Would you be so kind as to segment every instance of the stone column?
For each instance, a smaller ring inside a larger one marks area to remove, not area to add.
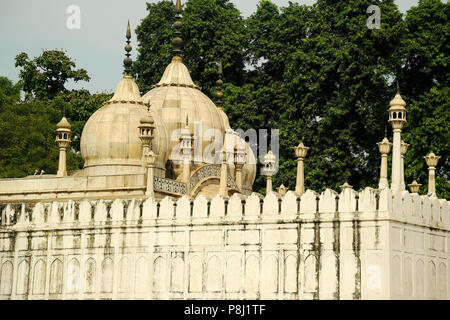
[[[390,103],[389,114],[389,122],[393,129],[393,144],[392,167],[392,171],[391,188],[394,192],[402,189],[402,172],[401,163],[402,165],[401,156],[401,134],[402,128],[406,122],[406,110],[405,106],[406,104],[398,92],[394,98]]]
[[[182,159],[183,163],[182,180],[183,182],[188,183],[190,178],[190,167],[192,152],[192,138],[189,133],[189,131],[182,136],[181,140]]]
[[[424,157],[429,170],[428,187],[428,194],[430,194],[436,196],[435,183],[435,171],[438,161],[440,158],[440,156],[436,156],[432,150],[428,155]]]
[[[401,179],[401,190],[406,190],[405,180],[404,175],[404,157],[406,153],[409,146],[409,144],[408,144],[403,141],[401,141]]]
[[[269,150],[269,152],[265,155],[264,160],[264,172],[266,176],[266,194],[268,194],[273,191],[272,190],[272,177],[275,172],[275,163],[276,158],[274,154],[273,154],[271,150]]]
[[[224,197],[226,197],[228,196],[227,187],[227,154],[225,150],[225,148],[223,148],[222,153],[221,173],[220,175],[219,194]]]
[[[303,161],[307,154],[309,147],[303,146],[305,145],[301,142],[297,147],[293,147],[294,150],[297,157],[298,164],[297,167],[297,175],[295,193],[299,194],[297,195],[302,195],[304,192],[304,165]]]
[[[142,148],[143,164],[145,168],[146,174],[146,190],[145,195],[153,197],[154,195],[153,179],[154,173],[154,164],[156,160],[156,155],[151,149],[151,143],[154,137],[153,135],[155,127],[153,118],[149,113],[140,120],[140,124],[138,128],[140,133],[139,137],[142,143]]]
[[[59,149],[59,160],[57,176],[60,177],[67,176],[66,161],[66,156],[67,150],[70,146],[71,140],[71,126],[64,116],[61,121],[57,124],[56,137],[56,141],[58,145]]]
[[[380,172],[379,189],[389,188],[388,179],[388,165],[387,161],[388,159],[388,155],[391,149],[392,145],[386,137],[382,140],[382,142],[377,143],[379,150],[381,154],[381,163]]]
[[[239,140],[235,149],[235,163],[236,175],[235,173],[236,179],[236,185],[238,186],[239,190],[242,190],[242,170],[246,160],[246,154],[245,145],[240,141]]]
[[[154,165],[156,158],[156,154],[152,151],[150,150],[145,156],[147,173],[146,190],[145,195],[150,197],[154,197],[154,187],[153,183],[154,177]]]

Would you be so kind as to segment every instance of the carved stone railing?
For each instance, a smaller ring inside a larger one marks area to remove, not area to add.
[[[160,191],[179,194],[186,194],[186,183],[180,182],[174,180],[158,177],[154,177],[154,187],[155,191]]]
[[[209,177],[213,177],[218,178],[220,179],[221,171],[221,166],[216,164],[212,164],[210,165],[206,165],[198,169],[192,176],[189,181],[190,189],[191,191],[196,186],[203,180]],[[228,169],[227,178],[227,185],[229,188],[238,190],[238,188],[230,173]]]

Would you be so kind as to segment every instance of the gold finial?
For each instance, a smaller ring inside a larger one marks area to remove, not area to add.
[[[399,86],[399,82],[397,78],[396,83],[397,81],[397,94],[400,94]]]
[[[177,0],[176,5],[176,10],[177,12],[175,16],[175,21],[173,25],[174,31],[174,37],[172,41],[173,47],[174,56],[176,56],[181,57],[182,53],[182,49],[183,41],[181,37],[181,32],[182,24],[181,17],[182,19],[181,11],[182,13],[181,0]]]
[[[130,57],[131,56],[130,51],[131,53],[132,48],[130,45],[131,33],[130,28],[130,24],[128,19],[128,21],[126,33],[126,44],[125,49],[126,53],[125,55],[126,57],[123,62],[124,66],[124,73],[125,77],[131,77],[131,71],[132,61]]]

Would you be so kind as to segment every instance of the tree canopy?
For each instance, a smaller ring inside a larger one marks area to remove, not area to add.
[[[72,80],[76,82],[82,80],[87,81],[91,80],[86,70],[82,69],[75,69],[75,62],[68,57],[64,51],[58,50],[44,50],[40,56],[30,59],[27,54],[23,52],[17,55],[15,59],[15,66],[21,68],[19,75],[22,82],[24,92],[28,94],[33,94],[36,98],[43,99],[47,98],[52,99],[59,93],[63,93],[67,92],[65,85],[67,81]]]
[[[16,58],[16,65],[22,67],[19,75],[20,81],[15,84],[5,77],[0,77],[0,133],[0,178],[7,178],[22,177],[43,171],[49,174],[56,174],[58,163],[58,148],[55,142],[55,135],[56,125],[61,119],[64,113],[71,123],[73,133],[71,148],[68,153],[67,160],[67,166],[69,171],[81,169],[83,165],[80,153],[80,140],[83,127],[91,115],[107,100],[112,96],[108,93],[91,94],[88,90],[67,90],[64,85],[69,79],[78,80],[90,80],[85,69],[76,69],[75,62],[62,51],[54,50],[44,50],[40,56],[30,59],[26,53],[20,53]],[[26,96],[24,100],[19,99],[21,89],[25,92]]]

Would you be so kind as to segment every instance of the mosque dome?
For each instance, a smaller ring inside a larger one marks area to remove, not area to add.
[[[139,127],[141,119],[148,117],[149,112],[144,104],[137,85],[130,76],[124,76],[117,86],[114,96],[90,117],[83,130],[81,138],[81,152],[84,163],[84,175],[93,175],[139,174],[144,172],[142,152],[142,143],[139,137]],[[168,142],[167,131],[164,124],[155,112],[149,111],[155,126],[155,137],[152,142],[152,150],[158,156],[155,163],[156,175],[164,176],[165,164],[167,160]]]
[[[151,90],[143,96],[144,104],[151,103],[151,110],[158,114],[167,127],[169,138],[169,154],[179,144],[180,130],[184,129],[186,124],[186,119],[188,119],[190,133],[194,134],[195,126],[197,122],[198,124],[196,135],[199,134],[202,141],[202,155],[206,152],[208,147],[215,139],[222,141],[226,128],[223,117],[211,99],[201,92],[200,88],[194,84],[187,68],[183,63],[181,57],[175,56],[167,67],[159,83]],[[174,165],[176,173],[181,173],[181,170],[177,169],[177,165]],[[178,160],[171,157],[170,155],[169,160]]]

